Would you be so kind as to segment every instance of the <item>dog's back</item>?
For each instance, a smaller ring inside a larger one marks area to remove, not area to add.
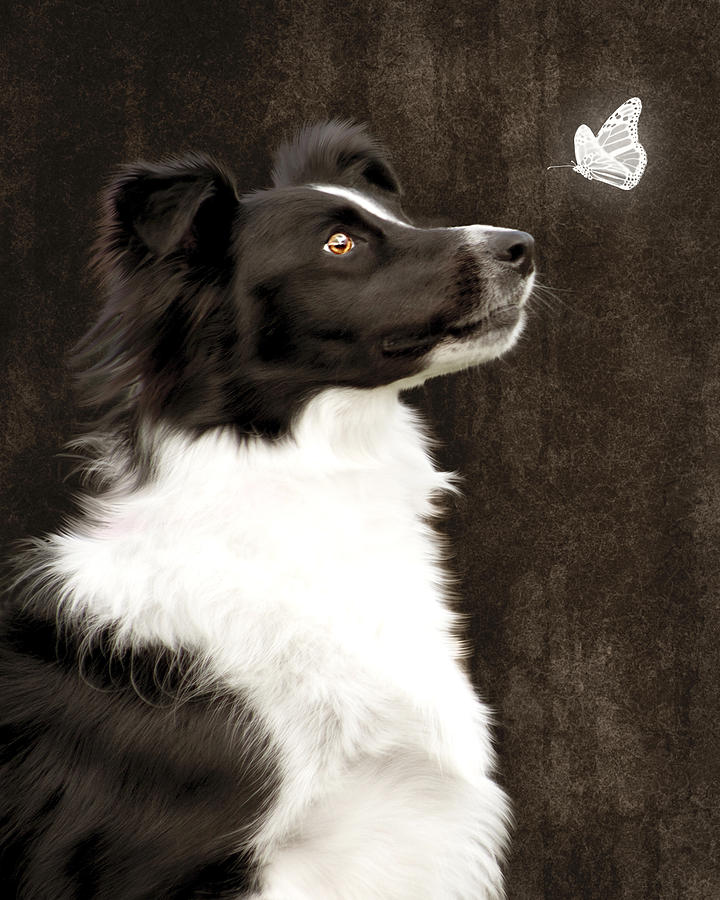
[[[463,669],[438,540],[428,523],[451,479],[433,468],[418,418],[399,400],[399,391],[431,376],[494,358],[516,341],[532,279],[532,242],[524,233],[474,226],[463,229],[415,229],[401,210],[397,179],[379,147],[359,127],[334,123],[306,131],[276,156],[273,188],[238,198],[230,173],[203,156],[125,170],[108,193],[98,259],[109,300],[84,349],[86,395],[100,410],[90,471],[98,484],[75,523],[29,550],[4,618],[0,654],[0,809],[1,871],[10,891],[22,898],[262,897],[266,900],[473,898],[502,896],[500,862],[506,837],[507,805],[494,781],[487,711],[475,696]]]

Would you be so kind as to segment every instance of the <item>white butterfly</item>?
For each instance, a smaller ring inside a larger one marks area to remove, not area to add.
[[[605,122],[596,137],[587,125],[580,125],[575,134],[574,142],[576,161],[572,169],[590,180],[598,180],[624,190],[630,190],[638,184],[647,163],[647,154],[639,142],[637,126],[642,107],[641,100],[634,96],[621,105]],[[566,166],[549,166],[553,168]]]

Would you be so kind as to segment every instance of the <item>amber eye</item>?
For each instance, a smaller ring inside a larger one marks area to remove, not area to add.
[[[345,254],[352,250],[354,243],[352,239],[347,235],[343,233],[335,233],[328,240],[323,249],[334,254],[339,255]]]

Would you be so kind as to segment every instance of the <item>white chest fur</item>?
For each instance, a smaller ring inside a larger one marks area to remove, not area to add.
[[[134,637],[159,639],[172,646],[182,643],[208,652],[223,675],[245,677],[268,665],[268,657],[300,631],[312,644],[337,641],[347,657],[365,658],[368,649],[376,656],[389,644],[401,672],[432,635],[446,635],[452,620],[442,601],[443,581],[436,538],[425,520],[434,513],[433,498],[452,485],[449,476],[434,471],[413,414],[388,389],[377,391],[331,391],[311,403],[297,424],[294,441],[240,443],[229,433],[215,431],[193,441],[173,433],[155,437],[155,474],[144,486],[130,491],[119,487],[91,505],[89,519],[55,541],[58,563],[68,587],[68,603],[104,621],[119,621]]]

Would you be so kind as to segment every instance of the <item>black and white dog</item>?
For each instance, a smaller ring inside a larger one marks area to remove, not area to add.
[[[86,447],[93,450],[82,514],[64,530],[32,545],[3,616],[0,652],[0,824],[2,896],[33,900],[248,897],[276,900],[467,900],[503,897],[501,864],[508,823],[508,802],[494,780],[488,713],[465,675],[439,540],[429,523],[453,477],[434,468],[419,418],[398,399],[401,391],[434,376],[482,363],[510,349],[521,331],[533,278],[533,240],[523,232],[477,225],[451,228],[416,228],[402,211],[398,181],[381,148],[360,126],[336,122],[306,129],[276,153],[272,188],[239,196],[230,172],[202,154],[124,169],[108,191],[97,259],[108,301],[81,351],[85,396],[99,413]]]

